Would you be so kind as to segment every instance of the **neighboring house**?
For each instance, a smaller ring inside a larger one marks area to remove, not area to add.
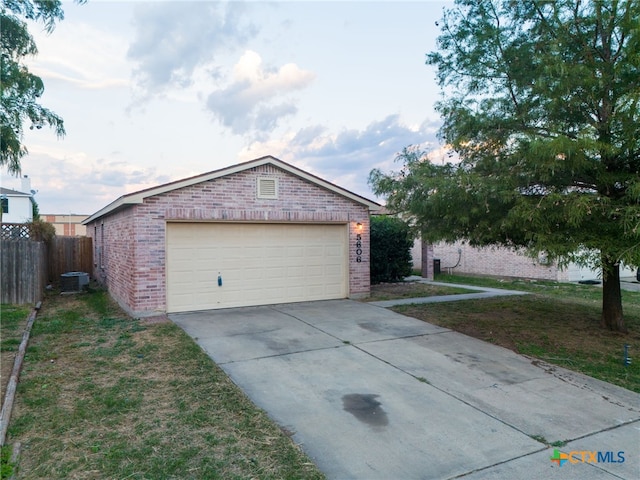
[[[2,187],[0,187],[0,200],[2,211],[2,223],[9,223],[18,224],[30,222],[33,218],[33,198],[31,193],[26,193]]]
[[[94,278],[107,286],[111,295],[126,311],[135,316],[147,316],[160,313],[366,296],[370,291],[369,252],[369,212],[380,208],[378,204],[270,156],[122,196],[84,221],[94,245]]]
[[[40,217],[45,221],[52,224],[55,228],[57,236],[86,236],[86,226],[81,223],[90,216],[87,215],[73,214],[40,214]]]
[[[457,242],[452,244],[441,243],[433,245],[433,257],[439,265],[442,273],[450,272],[460,274],[489,275],[503,277],[513,277],[555,281],[562,282],[571,282],[602,279],[600,272],[581,267],[573,263],[564,268],[559,268],[557,264],[549,261],[543,254],[534,259],[523,252],[504,248],[494,247],[474,248],[463,242]],[[630,277],[634,275],[634,271],[628,268],[621,268],[621,277]],[[420,248],[413,248],[414,263],[419,262]],[[417,244],[421,243],[418,239]]]

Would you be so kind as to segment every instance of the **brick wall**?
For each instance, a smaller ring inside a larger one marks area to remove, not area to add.
[[[129,208],[116,213],[87,225],[87,236],[91,236],[94,247],[94,266],[92,274],[93,278],[107,287],[111,295],[124,308],[129,310],[129,305],[135,302],[134,285],[136,280],[134,266],[136,259],[136,250],[133,244],[135,232],[133,209]]]
[[[521,251],[514,251],[509,249],[492,247],[480,248],[474,248],[460,242],[452,244],[446,244],[442,243],[434,245],[433,258],[440,259],[442,272],[446,273],[450,267],[453,273],[486,275],[550,280],[555,281],[565,281],[566,273],[558,269],[555,264],[545,264],[542,258],[532,258],[527,256]]]
[[[270,165],[265,165],[145,199],[143,204],[132,206],[88,225],[88,234],[94,238],[96,249],[103,248],[104,270],[97,266],[93,276],[106,284],[111,294],[130,314],[147,315],[166,310],[165,234],[167,221],[215,221],[327,223],[342,223],[350,225],[349,254],[349,295],[354,297],[367,295],[369,291],[369,219],[367,207]],[[256,199],[256,181],[261,175],[278,178],[278,199]],[[362,253],[356,254],[357,233],[361,235]],[[104,222],[104,243],[100,239],[102,224]]]

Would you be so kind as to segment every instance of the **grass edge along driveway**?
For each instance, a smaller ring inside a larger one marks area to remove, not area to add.
[[[531,292],[531,295],[503,297],[424,305],[412,305],[393,307],[396,312],[463,333],[468,335],[512,350],[640,393],[640,292],[622,291],[624,315],[629,334],[607,331],[600,326],[602,294],[600,286],[544,281],[531,281],[519,279],[500,279],[485,277],[473,277],[443,274],[436,277],[436,281]],[[632,362],[626,367],[623,362],[624,348],[627,344]]]

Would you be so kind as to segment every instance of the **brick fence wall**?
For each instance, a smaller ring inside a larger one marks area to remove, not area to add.
[[[453,273],[525,278],[563,282],[569,282],[585,280],[596,280],[601,279],[600,269],[569,263],[563,270],[554,263],[546,263],[544,257],[532,258],[522,251],[515,251],[504,248],[474,248],[460,242],[448,245],[443,243],[433,245],[433,254],[435,258],[440,260],[442,272],[452,271]],[[414,266],[420,264],[420,248],[421,242],[418,238],[412,251]],[[631,278],[635,275],[636,269],[622,265],[620,275],[624,278]],[[459,248],[462,254],[457,253]]]
[[[440,244],[434,245],[434,258],[440,258],[442,272],[446,271],[448,267],[454,267],[459,262],[458,266],[452,270],[456,273],[464,273],[484,275],[552,280],[556,281],[563,280],[563,274],[555,264],[546,264],[543,258],[531,258],[521,251],[514,251],[509,249],[496,247],[474,248],[459,242],[452,244]]]
[[[484,248],[474,248],[461,242],[450,244],[441,243],[433,245],[433,258],[440,260],[441,269],[443,273],[449,271],[453,273],[541,279],[539,280],[568,281],[567,271],[559,270],[555,264],[546,264],[543,258],[531,258],[521,251],[515,251],[503,248],[490,247]],[[412,251],[414,266],[421,264],[421,240],[418,239]]]

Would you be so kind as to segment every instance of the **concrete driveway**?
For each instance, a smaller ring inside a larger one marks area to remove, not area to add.
[[[530,359],[494,345],[375,306],[348,300],[340,300],[174,314],[168,316],[188,333],[257,405],[266,411],[296,441],[330,479],[529,479],[640,479],[640,396],[624,389]],[[567,460],[560,466],[551,460],[552,455]],[[554,442],[567,442],[558,447],[546,446]]]

